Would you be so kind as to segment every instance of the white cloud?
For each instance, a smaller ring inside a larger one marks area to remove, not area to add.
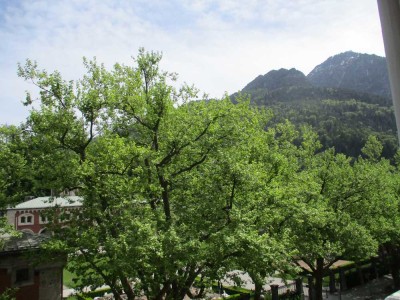
[[[131,63],[131,56],[136,54],[139,47],[143,46],[149,50],[158,50],[164,53],[163,68],[178,72],[180,80],[193,83],[212,96],[220,97],[225,91],[236,92],[256,76],[281,67],[289,68],[294,67],[306,73],[332,55],[349,50],[384,55],[377,8],[375,1],[355,0],[350,1],[312,0],[284,1],[280,0],[250,0],[245,2],[228,0],[122,1],[53,1],[47,0],[35,1],[19,0],[6,2],[0,12],[0,39],[6,43],[0,44],[0,119],[0,123],[15,123],[26,118],[26,112],[20,103],[27,87],[16,75],[16,64],[28,58],[37,60],[40,66],[49,70],[59,69],[68,79],[78,78],[83,72],[81,58],[96,56],[99,62],[103,62],[108,66],[116,62]]]

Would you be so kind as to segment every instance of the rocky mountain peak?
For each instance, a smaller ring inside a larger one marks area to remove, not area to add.
[[[360,92],[369,93],[385,97],[390,97],[390,89],[386,62],[385,58],[374,55],[357,53],[352,51],[348,51],[343,53],[333,56],[314,68],[307,76],[309,80],[314,86],[321,87],[327,87],[349,89]]]

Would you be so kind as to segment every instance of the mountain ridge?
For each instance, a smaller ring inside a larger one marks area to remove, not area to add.
[[[338,152],[354,157],[362,155],[361,149],[370,135],[376,136],[383,145],[383,157],[392,158],[398,149],[396,127],[385,58],[378,56],[347,51],[331,57],[315,67],[307,76],[297,69],[286,69],[272,70],[263,75],[258,76],[244,87],[240,92],[250,96],[252,105],[268,108],[274,113],[269,125],[275,124],[289,120],[299,129],[304,125],[311,126],[319,136],[323,149],[334,148]],[[236,93],[230,96],[233,102],[240,93]]]
[[[244,87],[242,91],[250,90],[256,88],[264,88],[270,90],[272,90],[283,87],[298,86],[310,86],[311,84],[305,75],[300,71],[294,68],[288,69],[283,68],[276,70],[272,70],[264,75],[259,75],[252,81]]]
[[[385,97],[391,97],[390,87],[386,61],[386,58],[371,54],[364,54],[351,51],[347,51],[330,57],[322,63],[316,66],[307,76],[309,80],[314,86],[351,89],[362,92],[370,93]]]
[[[303,73],[295,68],[287,69],[282,68],[277,70],[272,70],[263,75],[258,76],[247,84],[241,91],[244,92],[249,92],[253,90],[264,89],[269,92],[280,88],[295,87],[299,86],[306,87],[332,88],[336,89],[351,90],[358,92],[371,94],[386,98],[391,98],[389,79],[386,63],[386,59],[377,55],[357,53],[352,51],[347,51],[330,57],[320,64],[315,67],[307,76]]]

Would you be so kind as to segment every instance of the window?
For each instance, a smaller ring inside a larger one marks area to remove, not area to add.
[[[18,269],[16,270],[15,283],[21,283],[29,281],[30,277],[30,272],[28,268],[24,268],[22,269]]]
[[[23,267],[21,265],[21,267],[14,269],[12,275],[13,281],[13,286],[19,287],[23,286],[32,285],[34,282],[34,275],[33,268],[27,267],[29,266]]]
[[[61,213],[59,219],[59,220],[62,224],[62,222],[67,222],[71,220],[71,212],[67,211],[65,211]]]
[[[45,224],[49,222],[49,220],[48,216],[44,215],[41,215],[40,218],[40,224]]]
[[[21,215],[18,218],[19,221],[17,222],[21,225],[32,225],[34,222],[34,215],[30,213],[25,213]]]

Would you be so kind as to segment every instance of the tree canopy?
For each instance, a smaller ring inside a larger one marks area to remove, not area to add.
[[[267,118],[249,105],[249,101],[244,100],[234,106],[228,98],[217,100],[186,101],[197,97],[196,90],[185,85],[179,91],[167,84],[175,75],[158,70],[161,54],[140,50],[135,67],[116,64],[110,72],[95,61],[83,61],[88,73],[76,83],[63,81],[58,71],[50,74],[37,68],[36,64],[30,61],[19,68],[19,75],[34,82],[40,89],[40,108],[33,109],[27,123],[32,135],[32,142],[40,153],[35,162],[37,172],[41,174],[45,186],[59,191],[76,189],[83,198],[83,208],[70,221],[72,226],[62,230],[52,245],[55,250],[65,249],[69,254],[71,268],[83,276],[82,285],[96,286],[107,282],[118,300],[122,289],[131,300],[142,292],[152,299],[181,299],[187,294],[193,296],[190,289],[195,279],[205,277],[214,278],[229,259],[240,256],[247,252],[250,237],[257,237],[258,246],[269,251],[261,251],[258,257],[271,261],[277,255],[286,257],[281,243],[273,242],[271,232],[260,232],[257,224],[252,223],[250,211],[245,212],[244,207],[250,209],[249,200],[260,201],[265,188],[263,166],[260,162],[261,147],[267,147],[272,135],[264,131]],[[28,93],[27,104],[32,103],[32,97]]]
[[[380,158],[382,147],[376,138],[371,137],[357,160],[337,153],[332,149],[322,150],[316,134],[308,126],[296,127],[286,121],[271,125],[272,113],[252,106],[246,97],[238,97],[234,105],[227,96],[220,100],[200,98],[195,88],[185,85],[178,89],[173,84],[177,75],[159,70],[160,54],[140,49],[132,67],[116,63],[110,71],[95,60],[84,59],[86,73],[79,81],[65,81],[59,72],[48,73],[29,60],[18,68],[18,75],[39,87],[39,96],[27,94],[26,104],[33,107],[27,122],[20,127],[2,127],[0,133],[1,197],[4,202],[10,203],[32,193],[43,194],[51,190],[55,195],[74,190],[83,198],[82,207],[68,215],[68,227],[54,221],[52,230],[56,233],[45,248],[68,253],[70,269],[80,276],[79,287],[109,285],[117,300],[124,292],[130,300],[144,294],[150,299],[177,299],[201,297],[211,281],[222,277],[228,270],[238,268],[248,272],[255,284],[257,299],[269,275],[299,271],[292,262],[303,259],[318,282],[322,282],[321,274],[339,258],[361,259],[376,254],[378,246],[391,240],[390,234],[382,235],[381,228],[390,226],[388,208],[396,207],[398,197],[393,180],[388,180],[395,172],[389,161]]]

